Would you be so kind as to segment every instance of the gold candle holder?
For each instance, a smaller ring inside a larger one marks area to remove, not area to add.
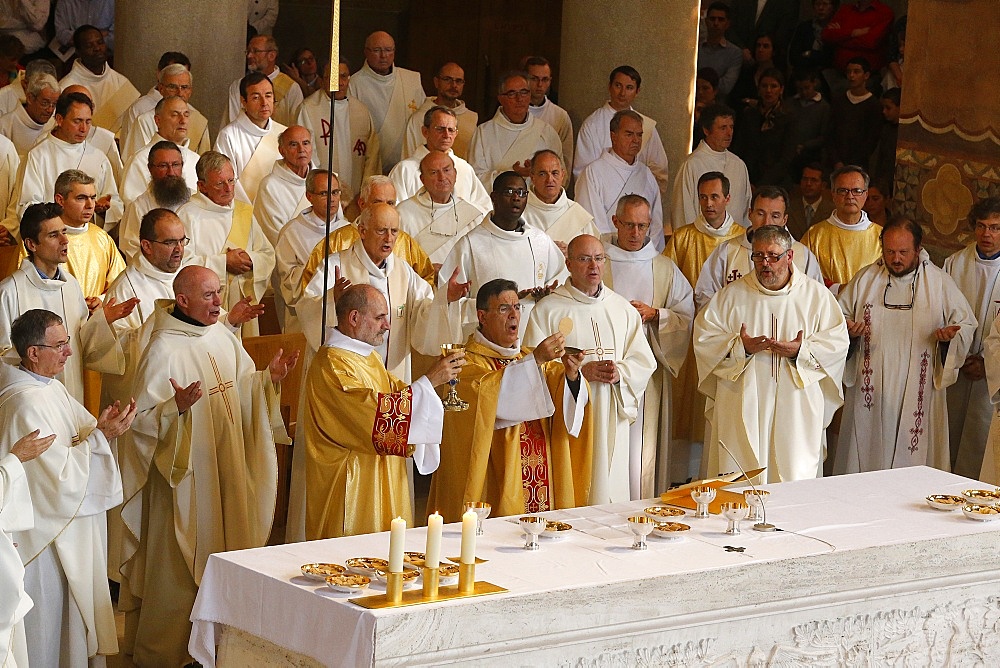
[[[398,605],[402,602],[403,584],[403,572],[389,572],[387,576],[386,595],[387,601],[392,605]]]
[[[439,569],[435,568],[429,568],[425,567],[421,569],[422,573],[422,594],[424,599],[437,599],[439,592]]]
[[[467,594],[472,592],[475,587],[475,564],[469,564],[461,563],[459,566],[459,571],[458,592],[462,594]]]

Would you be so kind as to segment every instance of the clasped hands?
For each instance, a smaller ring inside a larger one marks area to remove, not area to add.
[[[769,350],[777,355],[791,359],[797,357],[803,340],[803,331],[799,330],[796,338],[790,341],[783,341],[765,336],[752,336],[748,335],[745,323],[741,324],[740,337],[747,355],[752,355],[765,350]]]

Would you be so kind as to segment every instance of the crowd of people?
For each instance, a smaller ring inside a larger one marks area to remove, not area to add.
[[[879,1],[815,2],[816,19],[798,26],[772,1],[708,5],[704,58],[740,60],[736,71],[700,68],[695,150],[671,171],[654,120],[633,108],[643,86],[640,72],[625,64],[608,73],[608,101],[574,130],[570,116],[551,99],[552,64],[530,55],[496,81],[499,109],[484,122],[461,101],[466,71],[451,61],[433,73],[434,95],[426,96],[419,73],[395,65],[395,39],[381,30],[368,36],[360,68],[339,63],[339,90],[331,94],[318,53],[301,47],[288,74],[276,67],[278,44],[266,33],[247,41],[247,74],[231,84],[223,129],[212,139],[206,118],[190,104],[195,79],[190,60],[180,51],[161,55],[156,86],[143,95],[108,64],[107,36],[97,25],[80,25],[71,36],[78,58],[61,80],[48,58],[31,59],[0,92],[0,181],[5,212],[0,243],[20,254],[20,266],[0,284],[0,563],[0,649],[8,665],[76,665],[124,650],[139,665],[186,665],[191,610],[209,554],[265,545],[274,525],[284,523],[288,542],[387,530],[393,517],[417,518],[412,481],[430,475],[428,508],[455,522],[467,501],[488,501],[499,516],[647,498],[690,479],[763,466],[762,483],[923,464],[1000,483],[1000,469],[988,444],[1000,363],[1000,330],[995,326],[1000,270],[1000,198],[977,201],[968,216],[976,241],[937,268],[922,248],[922,227],[885,211],[892,192],[869,174],[894,156],[882,127],[861,126],[854,108],[821,111],[839,85],[846,104],[872,106],[871,71],[903,77],[860,19],[883,20]],[[244,348],[272,302],[281,332],[304,334],[304,349],[280,351],[259,371]],[[279,481],[275,444],[294,442],[287,518],[274,517]],[[299,414],[280,415],[281,384],[296,366],[303,367]],[[784,97],[780,52],[796,67],[810,65],[797,97]],[[116,606],[125,613],[125,647],[118,646],[109,578],[120,585]],[[441,398],[453,386],[468,409],[446,412]],[[788,30],[763,30],[772,17]],[[898,108],[898,87],[883,96]],[[865,205],[882,195],[878,214]]]

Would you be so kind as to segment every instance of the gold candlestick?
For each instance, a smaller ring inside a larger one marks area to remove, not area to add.
[[[386,595],[387,602],[392,605],[398,605],[402,602],[403,584],[403,572],[391,572],[387,574]]]
[[[439,591],[439,569],[435,568],[429,568],[425,567],[421,569],[422,571],[422,590],[423,598],[428,599],[437,599]]]
[[[459,573],[458,592],[462,594],[467,594],[473,592],[475,587],[475,564],[469,564],[461,563],[459,566]]]

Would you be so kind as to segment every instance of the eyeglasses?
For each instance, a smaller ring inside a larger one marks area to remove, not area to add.
[[[521,313],[523,308],[521,304],[502,304],[497,307],[496,312],[504,316],[509,315],[511,311],[515,311]]]
[[[619,224],[626,229],[630,231],[634,231],[645,232],[650,228],[650,224],[646,223],[637,223],[631,222],[619,221]]]
[[[150,240],[154,243],[161,244],[165,246],[173,248],[178,246],[183,247],[187,246],[191,240],[186,237],[178,239],[154,240]]]
[[[977,222],[975,225],[975,232],[989,232],[993,234],[997,234],[1000,233],[1000,225],[988,225],[981,223]]]
[[[522,89],[518,90],[513,90],[500,93],[500,96],[510,99],[530,97],[530,90],[526,89]]]
[[[174,169],[172,170],[183,169],[183,162],[171,162],[169,163],[164,162],[160,163],[154,163],[149,166],[161,170]]]
[[[787,250],[779,254],[756,252],[751,253],[750,257],[753,262],[760,264],[760,263],[771,264],[776,263],[786,256],[789,250]]]
[[[843,197],[849,194],[853,194],[854,196],[859,197],[868,191],[866,188],[834,188],[834,193],[838,195]]]
[[[42,344],[32,344],[36,347],[39,347],[53,349],[58,353],[62,353],[69,346],[71,341],[71,337],[67,336],[67,339],[64,341],[54,345]]]
[[[888,293],[892,286],[891,280],[888,281],[883,296],[883,307],[889,310],[912,310],[913,308],[915,295],[915,287],[917,280],[917,276],[914,276],[914,280],[910,285],[910,300],[908,304],[891,304],[887,302]]]
[[[395,51],[395,47],[378,47],[376,48],[366,48],[365,50],[380,56],[393,54]]]
[[[170,91],[182,91],[186,92],[192,90],[192,85],[164,84],[163,86],[165,90]]]
[[[505,196],[510,197],[515,195],[520,198],[525,198],[528,194],[528,190],[524,188],[520,188],[506,187],[508,188],[501,189],[500,193]]]
[[[453,84],[460,85],[464,85],[465,79],[461,78],[457,78],[448,76],[440,76],[436,78],[438,78],[442,83],[450,85]]]
[[[572,259],[577,262],[584,264],[588,264],[592,262],[596,262],[598,264],[603,264],[607,259],[607,255],[587,255],[583,256],[578,256]]]
[[[434,126],[430,128],[436,132],[440,134],[456,134],[457,136],[458,131],[457,127]]]
[[[246,51],[247,55],[255,55],[272,52],[276,52],[276,49],[249,49]]]

